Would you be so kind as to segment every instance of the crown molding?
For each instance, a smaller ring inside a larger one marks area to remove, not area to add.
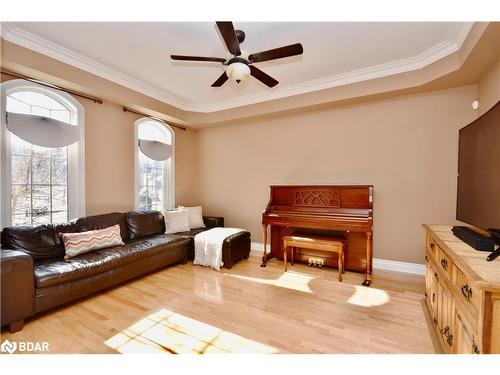
[[[1,32],[2,38],[8,41],[50,57],[77,68],[93,74],[168,104],[171,104],[184,110],[190,110],[189,106],[190,102],[174,94],[167,92],[98,62],[31,33],[30,33],[8,23],[2,22],[1,27]]]
[[[166,91],[144,82],[38,36],[28,32],[8,23],[3,22],[1,34],[5,40],[48,56],[138,92],[186,111],[208,113],[230,109],[312,92],[403,73],[421,69],[459,50],[472,27],[474,22],[455,23],[451,26],[446,39],[425,51],[415,56],[370,67],[281,87],[272,92],[251,94],[211,103],[201,104],[194,103],[171,92]]]

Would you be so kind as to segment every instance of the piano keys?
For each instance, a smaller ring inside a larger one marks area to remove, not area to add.
[[[369,286],[372,279],[373,219],[373,185],[300,185],[295,186],[286,185],[284,186],[270,186],[270,200],[262,215],[264,251],[261,266],[265,267],[267,260],[275,257],[283,259],[283,250],[282,237],[296,230],[335,235],[345,235],[347,244],[346,257],[346,270],[365,272],[365,279],[362,285]],[[336,266],[337,262],[329,253],[312,252],[300,248],[296,255],[296,260],[306,262],[311,258],[323,258],[325,265]],[[271,245],[270,253],[267,254],[268,227],[270,227]]]

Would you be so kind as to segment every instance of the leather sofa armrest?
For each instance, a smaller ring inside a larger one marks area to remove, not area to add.
[[[35,288],[33,264],[33,260],[31,256],[21,251],[5,249],[1,249],[0,253],[0,318],[1,326],[10,325],[11,333],[22,329],[24,319],[34,314],[35,310]]]
[[[209,228],[220,227],[224,227],[224,219],[223,217],[207,216],[203,216],[203,220],[206,227]]]

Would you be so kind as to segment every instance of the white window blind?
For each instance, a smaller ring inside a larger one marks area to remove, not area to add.
[[[170,158],[172,154],[172,146],[168,144],[159,141],[140,139],[138,142],[141,152],[151,159],[158,161],[162,161],[166,160]]]
[[[53,148],[64,147],[79,141],[79,131],[78,127],[58,120],[42,116],[27,114],[23,114],[7,112],[6,117],[6,123],[7,129],[23,140],[37,146]]]

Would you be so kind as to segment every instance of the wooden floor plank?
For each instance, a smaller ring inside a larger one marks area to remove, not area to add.
[[[420,301],[424,292],[424,280],[421,276],[377,270],[371,288],[360,287],[364,275],[347,272],[342,283],[338,282],[337,270],[325,268],[319,269],[296,263],[284,274],[281,261],[271,260],[266,268],[259,267],[259,256],[252,255],[249,260],[239,262],[230,270],[217,271],[190,263],[167,268],[106,291],[50,311],[28,320],[23,330],[15,335],[2,330],[2,339],[14,341],[49,341],[51,353],[177,352],[234,352],[243,351],[273,353],[434,353],[433,346]]]

